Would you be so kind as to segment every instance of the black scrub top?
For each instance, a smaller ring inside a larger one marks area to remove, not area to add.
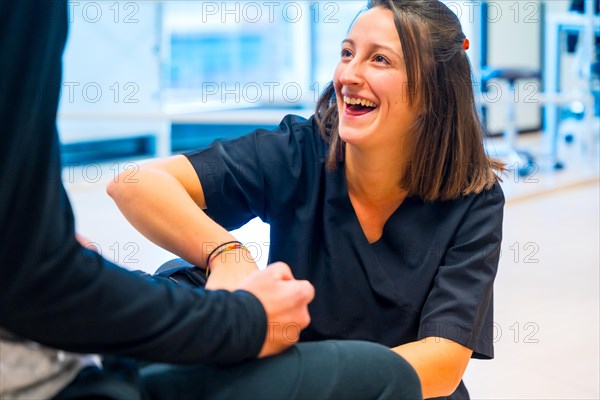
[[[269,262],[282,261],[288,263],[297,279],[308,279],[316,289],[315,299],[309,306],[312,322],[301,334],[302,341],[330,339],[358,339],[376,342],[392,347],[432,336],[446,338],[473,350],[473,358],[493,359],[493,284],[499,260],[504,198],[498,182],[490,190],[451,201],[426,202],[416,197],[407,197],[386,222],[381,239],[370,244],[362,230],[348,195],[343,166],[332,172],[325,169],[328,146],[319,133],[313,117],[307,120],[297,116],[286,116],[275,131],[259,130],[235,140],[213,142],[210,148],[187,154],[201,181],[207,205],[207,214],[227,229],[236,229],[257,216],[270,225]],[[469,398],[463,383],[450,398]]]

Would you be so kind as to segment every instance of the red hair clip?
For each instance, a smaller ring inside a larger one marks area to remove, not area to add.
[[[462,46],[464,50],[468,50],[470,45],[470,43],[468,39],[466,37],[463,42]]]

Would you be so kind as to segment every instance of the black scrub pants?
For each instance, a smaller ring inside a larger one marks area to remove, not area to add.
[[[111,365],[105,370],[84,370],[77,379],[57,396],[54,400],[68,400],[84,398],[98,398],[124,400],[189,399],[396,399],[421,399],[420,382],[412,367],[403,359],[384,346],[368,342],[354,341],[327,341],[298,344],[280,355],[264,359],[248,361],[230,366],[198,365],[188,366],[178,366],[162,364],[152,364],[139,369],[130,369]]]

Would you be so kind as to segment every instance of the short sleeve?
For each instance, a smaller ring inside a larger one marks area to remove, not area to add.
[[[472,197],[471,202],[444,256],[423,309],[418,333],[419,339],[432,336],[446,338],[473,350],[473,358],[491,359],[494,355],[493,350],[493,285],[499,261],[502,229],[504,198],[500,185],[496,183],[492,188]]]
[[[207,206],[206,213],[214,220],[228,230],[236,229],[257,216],[267,223],[275,217],[284,206],[289,205],[306,180],[311,171],[310,164],[318,164],[323,157],[323,143],[316,130],[312,117],[308,120],[294,115],[287,115],[275,130],[260,129],[234,140],[218,140],[205,149],[185,154],[194,168],[201,182]]]

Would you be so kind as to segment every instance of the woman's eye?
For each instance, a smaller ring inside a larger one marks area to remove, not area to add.
[[[378,63],[382,63],[389,64],[389,63],[385,57],[381,55],[377,55],[374,57],[374,61]]]
[[[348,49],[342,49],[341,53],[341,57],[344,58],[351,57],[352,55],[351,51]]]

